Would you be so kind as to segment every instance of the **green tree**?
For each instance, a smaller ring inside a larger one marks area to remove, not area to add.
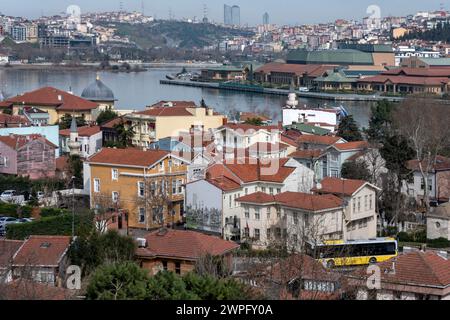
[[[260,118],[251,118],[249,119],[248,119],[244,122],[247,124],[258,126],[262,126],[263,124],[262,119]]]
[[[198,300],[199,297],[186,289],[186,285],[182,278],[172,272],[164,271],[150,278],[148,289],[147,298],[151,300]]]
[[[72,120],[72,116],[69,114],[65,114],[60,120],[58,124],[61,130],[69,129],[71,125]],[[80,127],[86,126],[87,124],[84,118],[85,117],[76,117],[77,126]]]
[[[99,125],[103,124],[118,117],[119,116],[118,113],[108,108],[100,112],[96,120]]]
[[[80,157],[81,156],[75,155],[71,155],[68,160],[69,166],[69,171],[71,175],[71,176],[75,178],[74,184],[75,188],[83,188],[83,162]],[[72,185],[69,186],[72,187]]]
[[[82,267],[84,274],[88,274],[94,270],[97,267],[103,264],[108,264],[119,263],[133,260],[136,248],[134,241],[132,238],[121,235],[115,231],[108,231],[106,234],[100,234],[95,232],[87,237],[80,237],[75,240],[69,251],[69,256],[72,262],[73,263]]]
[[[392,121],[392,113],[394,109],[394,104],[385,100],[377,102],[376,106],[372,108],[372,115],[369,121],[369,127],[366,131],[367,137],[370,142],[378,143],[382,143],[389,134],[391,129]]]
[[[122,119],[120,123],[115,125],[114,127],[117,132],[118,136],[119,144],[124,148],[125,148],[131,145],[132,138],[134,137],[135,133],[134,128],[131,126],[125,123],[126,122]]]
[[[87,288],[86,297],[90,300],[145,300],[148,296],[148,289],[149,281],[147,271],[141,269],[139,266],[132,262],[123,262],[121,263],[116,263],[100,266],[93,274]]]
[[[339,136],[350,142],[355,141],[360,141],[362,140],[362,136],[357,124],[353,117],[354,116],[349,115],[349,116],[343,118],[340,123],[339,126],[337,134]]]
[[[351,179],[369,181],[371,177],[370,171],[369,171],[366,163],[361,161],[347,161],[342,165],[341,174],[342,172],[342,177],[346,179]]]

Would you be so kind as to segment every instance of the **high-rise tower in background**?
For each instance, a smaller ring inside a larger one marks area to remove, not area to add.
[[[236,5],[235,4],[232,8],[232,24],[235,26],[239,26],[241,25],[240,14],[240,7]]]
[[[263,18],[263,25],[269,25],[270,23],[270,17],[268,13],[266,13],[268,12],[264,13]]]
[[[240,7],[236,5],[232,6],[226,5],[225,3],[224,8],[224,24],[229,26],[233,25],[236,26],[240,26],[241,23],[240,18]]]
[[[232,7],[228,5],[225,4],[224,7],[224,24],[227,25],[232,25]]]

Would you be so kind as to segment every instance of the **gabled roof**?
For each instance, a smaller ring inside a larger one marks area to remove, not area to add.
[[[14,150],[18,150],[20,149],[29,143],[33,141],[38,140],[44,143],[53,148],[59,148],[51,142],[42,136],[37,134],[32,134],[30,135],[18,135],[0,136],[0,142],[2,142]]]
[[[221,177],[206,179],[206,181],[220,189],[226,192],[235,190],[240,189],[241,185],[237,182],[225,176],[221,176]]]
[[[23,245],[24,241],[10,240],[1,240],[0,238],[0,269],[3,268],[7,268],[11,266],[12,260],[13,257],[20,247]]]
[[[19,116],[11,115],[0,113],[0,128],[9,127],[16,127],[29,126],[32,124],[31,123],[27,118],[23,116]]]
[[[306,74],[312,77],[316,77],[320,76],[333,66],[329,65],[311,65],[290,64],[273,62],[265,65],[257,69],[254,73],[285,73],[294,74],[298,76],[302,76]]]
[[[98,108],[97,104],[66,92],[52,87],[46,87],[8,99],[6,100],[16,105],[50,106],[54,106],[58,111],[87,111]]]
[[[364,149],[369,147],[369,145],[367,141],[355,141],[353,142],[341,143],[333,144],[333,147],[340,151],[346,151],[359,150]]]
[[[399,84],[420,85],[438,85],[450,83],[450,79],[447,77],[423,77],[413,76],[391,75],[378,75],[378,76],[363,78],[358,80],[358,82],[365,83],[388,83]]]
[[[339,198],[333,195],[318,195],[295,192],[286,192],[275,195],[269,195],[259,192],[238,198],[236,201],[243,203],[260,204],[267,204],[276,203],[291,208],[314,212],[338,208],[342,207],[343,201]]]
[[[315,188],[311,190],[316,193],[325,194],[329,194],[340,195],[351,196],[365,185],[370,183],[362,180],[341,179],[337,178],[327,177],[321,181],[322,188],[320,189]]]
[[[450,260],[444,258],[433,252],[427,252],[418,251],[404,254],[403,254],[386,262],[378,264],[381,270],[381,279],[382,283],[388,283],[402,285],[432,287],[444,288],[450,286]],[[360,270],[362,271],[356,272],[356,276],[366,278],[367,276],[365,270]]]
[[[138,167],[143,167],[147,168],[154,165],[170,154],[170,153],[166,151],[156,150],[146,150],[146,151],[134,148],[119,149],[111,148],[103,148],[102,150],[88,159],[89,163],[112,165]]]
[[[217,237],[203,234],[198,232],[190,231],[167,229],[151,232],[146,238],[147,242],[147,247],[137,249],[137,257],[147,257],[151,258],[156,257],[164,257],[180,259],[196,260],[207,254],[214,256],[221,256],[239,248],[239,245],[233,242],[224,240]]]
[[[298,144],[299,143],[318,144],[321,145],[329,146],[337,144],[342,139],[343,141],[343,138],[335,136],[328,136],[308,135],[301,135],[297,140]]]
[[[233,130],[241,130],[245,132],[246,134],[259,131],[262,130],[269,131],[279,131],[282,129],[278,126],[273,126],[275,125],[267,126],[259,126],[248,124],[243,123],[241,124],[228,123],[224,125],[220,128],[225,128]]]
[[[85,126],[83,127],[79,127],[78,130],[78,135],[82,137],[89,137],[98,133],[101,131],[99,126]],[[60,136],[66,136],[66,137],[70,136],[70,129],[66,129],[64,130],[60,130],[59,133]]]
[[[449,158],[442,156],[437,156],[436,158],[436,162],[431,166],[432,170],[440,171],[445,170],[450,170],[450,158]],[[411,160],[407,162],[407,168],[411,170],[419,170],[419,161],[417,160]],[[424,170],[427,166],[427,163],[425,161],[422,163]]]
[[[186,116],[190,117],[194,116],[193,113],[188,110],[187,107],[180,107],[176,106],[178,107],[157,107],[134,113],[134,114],[158,117],[179,117]]]
[[[13,258],[13,266],[38,266],[57,267],[69,248],[71,241],[71,237],[67,236],[30,236],[17,252]]]

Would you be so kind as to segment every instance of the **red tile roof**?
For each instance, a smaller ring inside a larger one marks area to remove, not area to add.
[[[203,234],[198,232],[167,229],[154,232],[150,234],[146,237],[147,243],[147,248],[141,248],[137,250],[137,257],[166,257],[180,259],[196,260],[207,254],[214,256],[221,256],[239,248],[239,245],[233,242],[227,241],[217,237]]]
[[[357,80],[361,83],[383,83],[390,82],[394,84],[398,84],[421,85],[438,85],[450,83],[450,79],[447,77],[424,77],[404,76],[398,75],[400,76],[390,75],[378,75],[378,76],[364,78]]]
[[[53,148],[59,148],[51,142],[42,136],[37,134],[33,134],[29,135],[18,135],[0,136],[0,142],[2,142],[10,147],[15,150],[17,150],[23,147],[29,143],[30,142],[35,140],[39,140],[43,142],[49,146]]]
[[[60,157],[56,159],[56,170],[63,172],[69,169],[69,161],[68,163],[69,158],[66,156],[60,156]]]
[[[7,240],[0,240],[0,269],[3,268],[7,268],[11,266],[13,256],[23,244],[24,242],[25,241]]]
[[[329,136],[307,135],[301,135],[297,140],[298,143],[305,144],[316,144],[330,146],[336,144],[341,139],[343,138],[339,137]]]
[[[111,129],[115,127],[115,126],[120,124],[123,119],[123,117],[119,117],[114,119],[113,119],[102,124],[100,124],[101,126],[101,128],[109,128]]]
[[[34,91],[26,93],[22,95],[7,99],[7,101],[17,105],[49,106],[53,106],[60,111],[87,111],[98,108],[98,104],[92,102],[58,89],[51,87],[45,87]]]
[[[31,123],[26,117],[22,116],[17,116],[0,113],[0,126],[1,128],[6,127],[12,127],[29,126],[32,124]]]
[[[368,142],[366,141],[353,141],[355,142],[351,142],[334,144],[334,147],[339,150],[342,151],[358,150],[368,148],[369,146]]]
[[[302,159],[314,159],[319,158],[322,154],[322,150],[314,149],[310,149],[312,150],[299,150],[294,152],[289,155],[289,157],[293,158]]]
[[[192,112],[191,112],[185,107],[180,107],[176,106],[178,107],[158,107],[139,112],[137,112],[134,114],[142,115],[158,117],[173,117],[194,116]]]
[[[281,136],[281,142],[285,143],[286,144],[297,148],[298,146],[298,142],[296,141],[298,137],[294,137],[289,135],[283,134]]]
[[[208,182],[220,189],[224,191],[231,191],[239,189],[241,186],[239,183],[225,176],[220,177],[208,179],[207,180]]]
[[[381,270],[382,283],[389,283],[401,285],[408,285],[442,287],[446,287],[450,286],[450,260],[444,258],[433,252],[424,252],[418,251],[400,255],[386,262],[378,264]],[[365,272],[356,272],[357,277],[366,277]],[[395,265],[395,273],[393,268]]]
[[[71,237],[67,236],[30,236],[24,243],[13,258],[13,266],[40,266],[57,267],[66,254],[71,242]]]
[[[261,130],[271,131],[276,130],[280,130],[282,129],[278,126],[270,125],[272,126],[259,126],[248,124],[243,123],[241,124],[227,123],[222,127],[234,130],[243,130],[245,133],[254,132]]]
[[[79,127],[78,130],[78,135],[84,137],[89,137],[98,133],[101,131],[99,126],[85,126],[83,127]],[[61,130],[59,131],[59,135],[68,137],[69,135],[70,137],[70,129],[64,129],[66,130]]]
[[[323,194],[331,194],[340,195],[351,196],[358,190],[363,186],[369,182],[361,180],[357,180],[343,179],[327,177],[321,181],[322,188],[320,189],[315,188],[311,191]]]
[[[266,195],[260,192],[241,197],[236,200],[243,203],[262,204],[277,203],[284,206],[292,208],[315,212],[325,210],[338,208],[343,205],[343,201],[339,198],[333,195],[316,195],[294,192],[286,192],[275,195]]]
[[[35,282],[23,279],[19,279],[12,282],[2,286],[2,290],[1,294],[3,299],[10,300],[37,300],[54,301],[69,300],[74,298],[74,292],[68,289],[47,285],[43,283]]]
[[[245,183],[260,181],[282,183],[295,171],[295,167],[290,167],[284,166],[289,159],[267,159],[267,161],[262,161],[258,159],[242,159],[243,163],[238,161],[230,160],[231,163],[225,163],[226,168],[228,169],[236,176]]]
[[[108,148],[103,148],[102,150],[88,159],[88,162],[93,163],[98,163],[112,165],[132,166],[143,167],[149,167],[155,164],[170,153],[166,151],[154,150],[148,150],[144,151],[139,149],[133,148],[120,149]]]
[[[265,65],[257,69],[254,73],[287,73],[294,74],[298,76],[303,76],[301,75],[307,74],[312,77],[317,77],[321,76],[333,66],[327,65],[308,65],[290,64],[273,62]]]
[[[167,105],[171,103],[174,106],[172,107],[176,107],[189,108],[196,107],[196,103],[192,101],[160,101],[149,107],[147,108],[160,108],[167,107]]]
[[[399,68],[388,70],[383,72],[382,75],[404,75],[408,76],[431,77],[450,77],[450,68],[446,67],[444,68]]]
[[[437,156],[435,164],[432,165],[432,169],[437,171],[444,170],[450,170],[450,158],[445,157],[441,156]],[[411,170],[419,170],[419,161],[417,160],[411,160],[407,162],[407,168]],[[427,166],[427,162],[423,161],[422,163],[424,170]]]
[[[288,147],[286,144],[282,143],[273,143],[263,142],[259,142],[252,145],[248,148],[251,152],[255,152],[259,151],[260,152],[277,152],[286,150]]]

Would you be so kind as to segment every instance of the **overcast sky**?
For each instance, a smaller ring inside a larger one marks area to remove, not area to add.
[[[338,18],[353,19],[361,20],[366,14],[366,8],[372,4],[380,5],[382,16],[397,15],[405,15],[424,10],[436,10],[440,8],[440,3],[444,4],[445,9],[450,9],[450,0],[228,0],[143,0],[146,15],[155,15],[158,18],[167,18],[171,9],[175,18],[190,17],[203,18],[203,4],[207,5],[209,18],[219,22],[223,22],[223,7],[225,3],[232,5],[241,5],[241,23],[253,25],[262,23],[262,17],[265,12],[269,12],[271,23],[284,24],[327,22],[333,21]],[[141,11],[142,0],[12,0],[0,0],[0,12],[9,15],[35,18],[42,15],[51,15],[64,12],[67,7],[72,4],[79,5],[83,12],[90,11],[107,11],[118,10],[122,1],[124,9]]]

